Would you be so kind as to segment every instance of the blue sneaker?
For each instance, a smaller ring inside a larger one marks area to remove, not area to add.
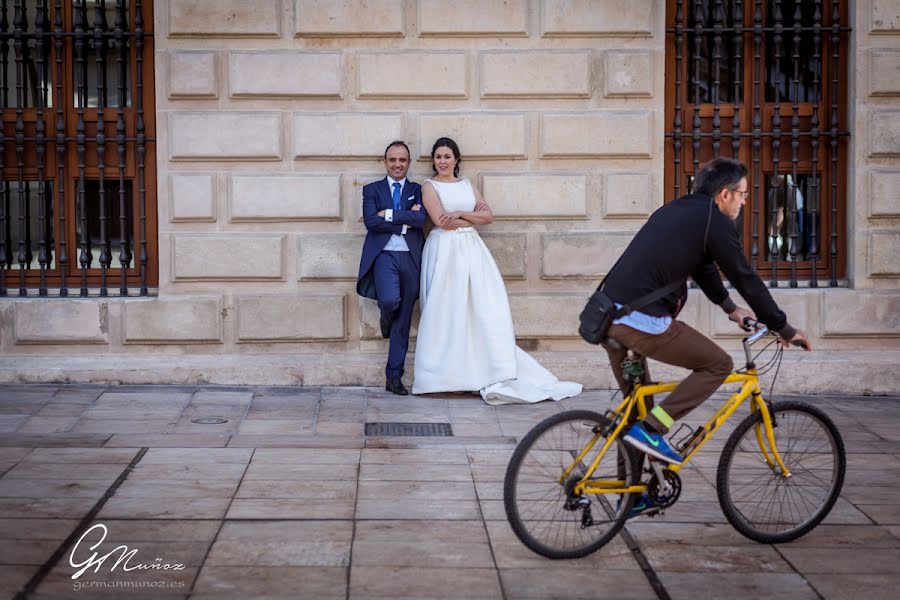
[[[674,464],[681,464],[683,460],[680,454],[672,448],[663,436],[659,433],[648,431],[641,421],[631,427],[624,437],[624,441],[637,448],[643,452],[661,460]]]
[[[654,504],[647,493],[644,491],[628,512],[626,519],[630,520],[642,514],[654,514],[659,512],[659,507]],[[616,511],[617,513],[621,505],[621,498],[618,499],[616,506]]]

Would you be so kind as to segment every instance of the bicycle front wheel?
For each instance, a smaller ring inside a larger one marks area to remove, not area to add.
[[[815,528],[828,514],[839,496],[845,475],[846,460],[843,442],[835,425],[823,411],[802,402],[784,401],[770,405],[774,426],[775,447],[791,475],[785,478],[777,465],[771,467],[765,460],[760,442],[766,438],[760,412],[756,411],[741,422],[729,438],[722,452],[717,473],[717,491],[720,504],[727,519],[740,533],[753,540],[764,543],[780,543],[795,540]],[[764,446],[771,457],[766,440]]]
[[[583,476],[607,440],[603,433],[609,422],[605,417],[591,411],[575,410],[554,415],[541,422],[524,437],[516,449],[507,469],[504,485],[504,504],[508,520],[517,537],[534,552],[555,559],[583,557],[597,550],[613,538],[623,525],[637,494],[602,493],[579,495],[574,494],[574,486]],[[601,480],[612,489],[636,484],[640,476],[634,451],[619,440],[601,459],[590,480]],[[575,461],[593,441],[593,446],[579,461]],[[564,478],[564,471],[574,465],[572,471]]]

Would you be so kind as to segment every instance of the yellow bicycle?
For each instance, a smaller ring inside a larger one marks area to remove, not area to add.
[[[718,500],[728,521],[744,536],[763,543],[789,542],[808,533],[827,516],[840,494],[847,466],[842,437],[833,422],[822,410],[797,400],[770,402],[763,399],[758,374],[780,365],[783,349],[764,326],[742,341],[747,365],[729,375],[724,384],[742,385],[705,423],[673,443],[684,459],[680,466],[649,459],[648,481],[642,481],[640,452],[622,441],[619,436],[635,420],[646,417],[645,397],[671,392],[680,382],[641,384],[640,357],[630,351],[623,366],[631,384],[631,391],[617,407],[603,414],[586,410],[573,410],[557,414],[536,425],[519,443],[508,466],[504,483],[504,501],[507,518],[519,539],[534,552],[553,559],[585,557],[607,543],[622,529],[635,502],[646,492],[659,512],[677,502],[682,486],[678,473],[733,413],[749,398],[750,414],[736,426],[721,452],[716,479]],[[749,348],[764,337],[777,346],[772,357],[759,371]]]

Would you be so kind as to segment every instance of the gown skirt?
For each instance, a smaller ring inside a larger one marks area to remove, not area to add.
[[[583,388],[580,384],[560,381],[532,357],[516,346],[513,323],[505,285],[493,257],[473,226],[454,230],[433,229],[427,238],[422,257],[419,301],[421,310],[414,364],[413,394],[462,391],[479,391],[487,404],[531,403],[547,399],[558,400],[579,394]],[[447,212],[474,210],[475,196],[467,179],[452,183],[432,182]]]

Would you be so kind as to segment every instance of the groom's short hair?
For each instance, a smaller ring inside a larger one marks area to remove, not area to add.
[[[404,141],[400,140],[395,140],[390,143],[386,146],[384,153],[384,159],[387,159],[387,154],[390,149],[395,146],[401,146],[405,148],[409,157],[411,158],[411,153],[408,146]]]

